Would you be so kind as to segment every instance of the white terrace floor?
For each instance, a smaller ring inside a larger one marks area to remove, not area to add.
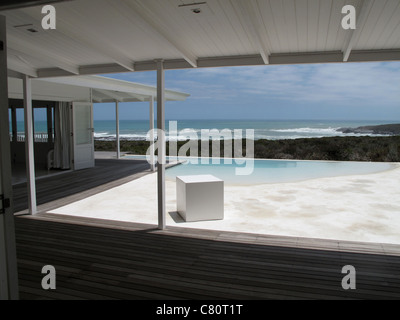
[[[301,182],[243,186],[225,185],[224,193],[225,199],[225,220],[185,223],[176,215],[176,196],[175,181],[166,181],[166,191],[167,225],[181,227],[235,231],[264,234],[331,239],[356,241],[400,244],[400,164],[396,169],[374,174],[315,179]],[[54,213],[144,223],[157,224],[157,197],[156,174],[150,174],[138,179],[63,207],[50,211]]]

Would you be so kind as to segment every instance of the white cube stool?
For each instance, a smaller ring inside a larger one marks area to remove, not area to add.
[[[194,221],[213,220],[224,219],[224,181],[211,175],[191,175],[189,176],[177,176],[176,179],[177,205],[177,211],[185,221],[189,222]]]

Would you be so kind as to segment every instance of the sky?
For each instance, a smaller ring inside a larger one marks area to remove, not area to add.
[[[381,62],[377,63],[344,63],[291,65],[185,69],[186,70],[166,70],[165,75],[165,88],[189,93],[190,97],[185,101],[166,102],[166,119],[172,120],[195,119],[254,119],[265,120],[274,119],[297,120],[385,120],[400,121],[400,62]],[[148,102],[143,103],[120,103],[120,119],[148,119]],[[156,72],[134,72],[121,74],[103,75],[108,77],[156,86]],[[96,104],[94,108],[94,120],[115,120],[114,104]]]

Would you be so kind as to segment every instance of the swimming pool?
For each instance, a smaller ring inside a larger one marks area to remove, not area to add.
[[[239,175],[235,174],[235,170],[239,167],[245,167],[245,164],[239,165],[233,161],[232,164],[226,164],[222,158],[219,164],[212,164],[210,160],[208,164],[202,164],[200,160],[198,164],[194,164],[187,160],[186,162],[166,169],[166,179],[175,180],[176,176],[185,175],[211,174],[221,179],[226,183],[231,184],[250,185],[301,181],[310,179],[350,175],[360,175],[380,172],[396,168],[398,165],[390,163],[355,162],[317,161],[276,160],[271,160],[253,159],[254,167],[253,172],[249,175]]]

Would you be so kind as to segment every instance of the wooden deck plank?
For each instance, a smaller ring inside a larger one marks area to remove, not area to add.
[[[68,245],[75,250],[79,251],[82,240],[86,242],[86,248],[94,250],[100,245],[102,251],[110,251],[109,254],[113,254],[116,250],[120,253],[131,253],[131,248],[137,251],[141,249],[149,252],[149,257],[153,255],[161,260],[165,258],[164,250],[148,241],[148,243],[138,243],[132,242],[129,244],[118,244],[118,241],[107,239],[106,241],[93,239],[93,242],[89,239],[85,239],[86,234],[82,234],[79,238],[68,239],[68,236],[64,236],[62,240],[59,234],[57,235],[57,247]],[[292,259],[289,261],[280,260],[282,263],[275,268],[282,268],[282,266],[290,265],[294,263],[298,260],[297,255],[301,258],[305,256],[312,267],[319,259],[317,253],[310,253],[308,256],[300,250],[292,251],[291,254]],[[279,252],[270,246],[268,252],[262,252],[263,261],[268,261],[268,266],[271,269],[272,265],[269,261],[275,261],[279,256]],[[218,267],[218,256],[223,253],[227,256],[232,256],[235,252],[231,252],[229,247],[222,247],[220,251],[215,251],[217,258],[213,259],[214,268]],[[374,268],[375,260],[379,263],[379,258],[371,259],[372,256],[368,256],[370,261],[361,261],[365,264],[363,272],[367,272],[366,267]],[[186,251],[190,249],[190,246],[182,245],[179,248],[184,251],[180,254],[181,263],[188,258]],[[52,247],[52,241],[41,241],[39,245],[46,247]],[[253,262],[244,255],[245,260],[240,263],[249,267]],[[29,231],[25,230],[23,236],[22,234],[20,240],[29,239]],[[398,267],[398,263],[392,266],[389,262],[386,269],[391,268],[394,272]],[[254,261],[254,265],[259,268],[263,268],[265,264],[260,265],[260,261]],[[260,251],[252,248],[247,248],[246,251],[251,251],[255,254]],[[41,232],[36,230],[36,237],[41,237]],[[331,259],[341,257],[337,255],[331,255]],[[300,259],[298,265],[306,266]],[[176,255],[180,253],[174,249],[173,253]],[[144,252],[140,252],[135,255],[139,257]],[[327,268],[331,265],[330,261],[324,270],[328,270]],[[223,268],[225,262],[223,260],[221,264]],[[236,266],[241,262],[236,260]],[[117,250],[113,246],[118,246]],[[168,255],[172,252],[168,250]],[[357,261],[355,257],[353,263]],[[201,256],[204,256],[204,250]],[[196,254],[200,254],[199,250]],[[132,259],[135,256],[131,255]],[[336,270],[331,268],[330,270]]]
[[[125,183],[143,175],[150,173],[148,161],[134,160],[95,159],[95,167],[87,169],[75,171],[70,171],[63,174],[41,178],[36,180],[36,192],[38,207],[42,206],[42,211],[82,199],[86,197]],[[13,194],[14,212],[19,212],[28,208],[26,183],[21,183],[13,186]],[[51,206],[43,206],[53,202],[57,203]]]
[[[87,236],[85,229],[80,230],[78,225],[75,225],[75,232],[73,236],[81,239]],[[225,241],[214,241],[212,243],[215,249],[219,249],[217,248],[221,246],[221,250],[226,250],[224,246]],[[153,237],[157,234],[157,230],[153,227],[149,229],[143,229],[142,231],[146,233],[152,233]],[[135,233],[137,234],[129,233],[131,230],[126,230],[130,235],[136,237],[140,240],[141,234]],[[95,241],[107,241],[105,242],[113,241],[113,237],[108,237],[107,240],[98,239],[100,240],[95,239]],[[183,234],[179,234],[175,236],[176,240],[175,241],[179,242],[182,235]],[[191,240],[190,238],[185,238],[185,243],[190,244]],[[341,256],[344,257],[346,253],[336,253],[337,257]],[[274,248],[279,251],[279,247],[269,245],[270,249]],[[34,232],[40,232],[40,227],[35,227]],[[300,255],[302,251],[295,249],[297,248],[291,247]],[[240,244],[236,243],[235,248],[240,248]],[[45,232],[53,232],[50,230],[44,229]],[[211,236],[210,239],[215,240],[215,236]],[[163,231],[164,235],[169,233],[167,231]],[[255,249],[250,247],[246,250],[253,250]],[[374,255],[368,256],[373,260]],[[69,235],[66,235],[67,239],[70,239]],[[62,225],[58,225],[59,228],[62,228]],[[116,238],[116,241],[119,241],[120,238]],[[100,232],[96,235],[101,235],[102,233]],[[91,220],[98,221],[96,218]],[[385,254],[384,253],[381,249],[381,254]],[[62,219],[63,215],[58,217]],[[171,238],[171,241],[174,241],[174,238]],[[285,250],[289,250],[288,246]],[[305,251],[308,253],[313,251]],[[379,262],[379,257],[378,257],[376,258]],[[374,253],[379,254],[379,251]],[[67,226],[69,224],[63,224]],[[122,230],[120,230],[120,231],[122,235]],[[61,233],[59,237],[62,237]],[[355,257],[353,253],[352,257]],[[99,229],[93,229],[96,230],[101,230]],[[195,239],[192,241],[196,241]],[[29,232],[29,230],[26,231]],[[57,233],[57,231],[54,232]],[[395,260],[398,261],[398,259]]]
[[[47,214],[16,217],[17,249],[20,277],[21,299],[92,299],[97,297],[101,299],[335,299],[400,299],[400,246],[390,246],[390,253],[385,251],[384,246],[362,243],[350,243],[339,241],[325,241],[328,247],[325,251],[320,241],[317,248],[308,248],[314,240],[284,237],[171,227],[164,231],[158,230],[151,225]],[[57,288],[53,293],[40,289],[40,265],[53,264],[57,269]],[[344,291],[341,287],[341,268],[344,263],[355,263],[357,272],[357,290]]]

